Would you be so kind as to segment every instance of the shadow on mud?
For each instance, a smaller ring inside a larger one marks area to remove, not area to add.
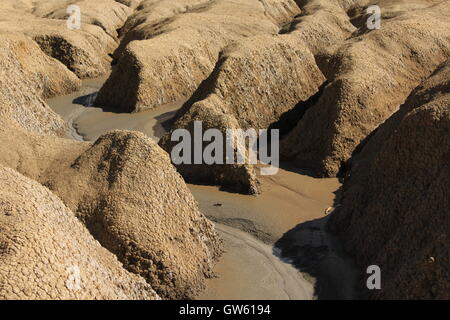
[[[86,95],[80,96],[74,99],[73,99],[72,103],[75,104],[81,105],[87,107],[93,107],[94,105],[95,100],[97,96],[98,92],[94,92]]]
[[[346,255],[340,246],[338,239],[326,231],[326,226],[329,216],[306,222],[298,225],[283,235],[274,245],[274,253],[286,262],[290,263],[306,276],[306,278],[311,278],[314,284],[315,295],[319,300],[340,299],[358,299],[356,287],[358,276],[358,272],[351,258]]]

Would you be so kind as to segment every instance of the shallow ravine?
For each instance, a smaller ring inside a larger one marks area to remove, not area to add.
[[[100,88],[107,78],[107,77],[84,80],[81,90],[71,94],[50,99],[47,102],[51,108],[63,118],[70,125],[72,137],[77,140],[94,141],[101,135],[106,132],[117,129],[120,130],[132,130],[142,132],[157,141],[165,132],[162,125],[166,120],[170,119],[183,103],[183,101],[167,105],[164,105],[154,109],[138,113],[119,113],[112,111],[108,111],[98,107],[93,106],[96,95]]]
[[[230,193],[213,186],[187,185],[199,203],[201,211],[210,219],[216,222],[216,228],[225,240],[225,252],[215,269],[218,277],[207,280],[207,289],[197,298],[202,299],[291,299],[295,300],[308,299],[350,299],[356,297],[354,286],[357,273],[351,260],[343,254],[337,239],[325,232],[325,222],[333,207],[340,184],[336,178],[318,179],[293,171],[288,164],[283,164],[278,173],[273,176],[260,176],[262,194],[258,196],[245,195]]]
[[[280,258],[282,248],[275,247],[284,237],[304,223],[326,217],[335,201],[335,194],[341,185],[337,179],[316,179],[294,170],[284,163],[275,176],[260,176],[262,194],[258,196],[244,195],[222,191],[213,186],[187,185],[200,205],[201,211],[210,219],[215,222],[217,230],[224,240],[225,251],[215,268],[216,278],[208,279],[205,291],[196,298],[200,299],[316,299],[315,278],[295,267],[293,262],[296,257],[287,259]],[[156,141],[166,132],[162,124],[171,118],[184,102],[161,106],[155,109],[137,113],[116,113],[92,106],[97,92],[107,77],[83,81],[82,89],[72,94],[53,98],[47,101],[51,108],[72,126],[71,138],[79,140],[94,141],[102,134],[115,129],[141,131]],[[330,247],[329,255],[342,269],[349,270],[348,261],[342,258]],[[345,280],[350,291],[352,273]],[[323,247],[323,242],[309,243],[307,245]]]
[[[262,193],[258,196],[246,195],[221,191],[218,187],[208,186],[189,185],[191,191],[199,202],[203,213],[218,222],[240,228],[251,233],[268,244],[275,241],[297,224],[324,216],[327,209],[332,206],[335,196],[334,192],[341,186],[337,179],[332,178],[326,179],[317,179],[288,170],[284,168],[280,168],[276,175],[270,176],[259,176]]]

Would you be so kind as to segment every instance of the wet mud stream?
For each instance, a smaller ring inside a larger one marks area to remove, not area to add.
[[[258,196],[252,196],[229,193],[212,186],[187,185],[200,205],[201,211],[216,224],[216,228],[224,240],[225,251],[215,268],[216,277],[207,280],[207,286],[204,292],[199,295],[198,299],[276,299],[355,298],[353,290],[356,274],[351,261],[342,254],[334,239],[325,232],[324,225],[333,203],[340,185],[337,179],[317,179],[301,173],[284,164],[276,176],[261,176],[262,194]],[[92,106],[96,95],[106,78],[83,80],[83,86],[81,90],[72,94],[49,99],[47,102],[54,111],[62,116],[70,124],[72,138],[78,140],[95,141],[103,133],[116,129],[141,131],[156,141],[165,133],[163,123],[173,117],[183,102],[161,106],[155,109],[137,113],[119,113]]]
[[[161,106],[157,108],[137,113],[120,113],[92,106],[97,93],[106,80],[106,77],[93,79],[84,80],[81,90],[71,94],[50,99],[47,102],[52,109],[68,122],[71,130],[71,134],[74,139],[84,141],[95,141],[98,137],[106,132],[117,129],[120,130],[132,130],[142,132],[157,141],[166,132],[162,124],[167,120],[173,117],[175,113],[182,105],[183,101],[176,103]]]

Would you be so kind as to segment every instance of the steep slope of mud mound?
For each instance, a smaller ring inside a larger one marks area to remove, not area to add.
[[[20,33],[34,39],[45,53],[59,60],[80,78],[87,78],[99,76],[106,74],[110,67],[111,58],[109,56],[117,46],[117,29],[122,26],[131,10],[126,6],[113,0],[91,1],[54,1],[48,0],[37,2],[22,2],[22,6],[15,2],[6,2],[0,10],[0,30],[7,33]],[[70,30],[67,25],[68,13],[66,12],[69,5],[78,5],[81,11],[81,29]]]
[[[157,299],[158,297],[151,287],[141,277],[131,274],[124,269],[115,256],[102,247],[98,243],[60,200],[46,188],[10,169],[0,167],[0,299]]]
[[[364,269],[373,264],[380,266],[382,274],[382,289],[370,294],[371,298],[404,299],[450,299],[450,253],[448,249],[450,245],[450,200],[448,196],[450,177],[450,145],[446,142],[450,141],[450,62],[447,62],[410,95],[405,104],[374,133],[351,162],[351,168],[345,180],[344,191],[342,203],[332,215],[329,227],[345,240],[347,250],[355,256],[357,261]]]
[[[1,164],[14,169],[40,182],[54,192],[77,216],[86,226],[94,237],[106,248],[117,256],[127,270],[143,276],[163,298],[190,298],[203,288],[205,277],[211,276],[211,269],[221,251],[221,243],[212,224],[199,212],[197,204],[178,173],[171,164],[167,154],[150,139],[142,134],[127,132],[113,132],[100,137],[96,144],[84,143],[47,136],[32,135],[5,124],[0,130],[1,151],[0,160]]]
[[[277,26],[281,27],[290,22],[296,15],[301,14],[297,4],[295,0],[259,0],[263,7],[265,15],[273,21]]]
[[[42,99],[71,92],[79,89],[80,81],[68,68],[55,59],[45,55],[36,43],[30,38],[20,34],[8,35],[1,34],[0,57],[0,114],[0,163],[17,171],[53,189],[87,227],[102,245],[114,253],[129,271],[143,275],[162,296],[169,298],[193,297],[203,286],[204,278],[211,274],[210,270],[220,252],[220,242],[212,224],[199,212],[196,203],[183,181],[171,164],[165,152],[151,140],[143,135],[128,133],[116,133],[103,137],[95,145],[54,137],[67,134],[67,126],[61,118],[52,111]]]
[[[279,120],[283,114],[293,108],[301,101],[305,101],[316,92],[325,79],[316,65],[314,58],[307,48],[293,36],[287,35],[261,35],[242,40],[224,50],[216,67],[208,79],[203,82],[191,98],[177,114],[178,118],[173,127],[177,129],[183,128],[188,129],[192,134],[194,121],[201,121],[206,128],[219,128],[225,137],[225,129],[267,129],[273,123]],[[178,165],[179,170],[186,179],[197,182],[223,185],[235,191],[247,193],[258,193],[256,175],[251,165]],[[170,153],[175,144],[170,140],[173,132],[169,132],[161,141],[163,148]]]
[[[202,81],[206,79],[213,70],[221,51],[234,41],[250,36],[260,34],[275,34],[279,32],[279,27],[268,14],[272,10],[270,5],[273,1],[265,2],[264,6],[258,0],[218,0],[207,2],[200,7],[190,7],[178,11],[172,8],[170,12],[176,15],[157,24],[152,23],[153,19],[148,23],[144,21],[129,32],[130,36],[140,41],[133,41],[124,48],[109,78],[100,91],[96,101],[97,106],[107,106],[126,112],[135,112],[180,100],[191,95]],[[283,0],[287,7],[291,7],[299,12],[294,2],[290,0]]]
[[[126,132],[113,132],[102,137],[68,166],[64,167],[54,178],[50,177],[49,182],[44,182],[72,208],[73,208],[98,240],[111,251],[117,254],[128,270],[142,275],[150,282],[156,291],[166,298],[184,298],[191,297],[202,287],[205,276],[210,276],[210,270],[219,253],[220,242],[212,224],[199,212],[197,204],[181,178],[173,168],[166,153],[150,139],[141,134]],[[70,182],[64,181],[67,176],[72,177]],[[78,192],[73,192],[76,185]],[[55,172],[48,173],[51,177]]]
[[[50,109],[42,99],[57,95],[66,94],[78,90],[81,85],[80,80],[64,66],[57,61],[45,55],[31,39],[21,35],[6,35],[0,33],[0,114],[3,120],[8,119],[17,123],[23,128],[39,133],[56,134],[64,134],[68,130],[66,125],[62,119]]]
[[[341,42],[349,38],[356,29],[351,23],[346,11],[353,1],[348,2],[335,0],[306,0],[304,1],[298,1],[301,6],[302,13],[283,28],[282,32],[291,34],[304,42],[305,44],[317,58],[319,66],[324,73],[326,70],[325,64],[332,52],[339,46]]]
[[[294,161],[301,167],[310,169],[320,176],[333,176],[337,174],[342,163],[349,159],[356,146],[372,131],[396,110],[414,88],[440,64],[450,56],[450,21],[447,17],[450,13],[450,1],[445,1],[439,4],[426,9],[407,12],[400,11],[397,16],[383,21],[381,30],[367,31],[345,42],[333,55],[325,72],[330,83],[325,89],[317,104],[308,110],[296,127],[282,143],[281,152],[283,157]]]

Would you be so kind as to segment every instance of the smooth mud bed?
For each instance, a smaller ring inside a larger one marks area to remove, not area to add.
[[[258,196],[243,195],[226,192],[212,186],[188,185],[199,204],[202,212],[216,224],[216,228],[224,240],[225,251],[215,268],[216,277],[207,280],[207,287],[197,299],[277,299],[354,298],[355,271],[350,260],[343,255],[336,241],[324,231],[324,225],[334,203],[340,185],[337,179],[316,179],[295,170],[285,163],[275,176],[261,176],[262,194]],[[67,121],[71,127],[72,139],[94,141],[105,132],[116,129],[141,131],[156,141],[166,132],[162,124],[172,117],[183,102],[161,106],[155,109],[138,113],[118,113],[101,108],[92,107],[95,97],[105,78],[84,80],[82,89],[76,93],[47,100],[50,107]]]

